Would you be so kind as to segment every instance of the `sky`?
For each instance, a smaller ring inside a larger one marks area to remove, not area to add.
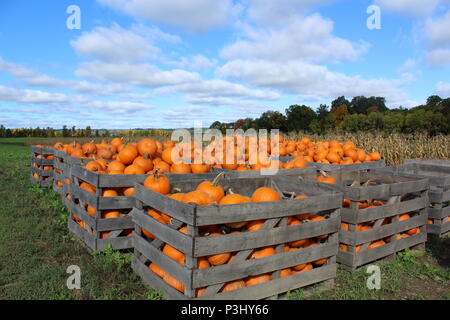
[[[10,128],[48,126],[58,129],[67,126],[122,129],[133,128],[174,128],[193,127],[196,120],[206,127],[215,121],[229,122],[246,117],[257,117],[264,111],[271,110],[283,112],[292,104],[306,104],[314,109],[343,95],[349,99],[360,95],[385,97],[388,108],[403,107],[409,108],[425,102],[428,96],[437,94],[444,98],[450,96],[450,0],[128,0],[0,0],[0,124]]]

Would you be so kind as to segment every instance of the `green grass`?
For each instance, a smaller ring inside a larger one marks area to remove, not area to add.
[[[130,252],[119,252],[108,248],[102,252],[89,252],[79,240],[70,236],[66,225],[68,213],[60,201],[59,196],[50,189],[42,189],[29,183],[29,170],[30,148],[23,145],[24,140],[0,139],[0,299],[146,299],[157,300],[162,299],[162,293],[149,289],[130,268]],[[318,290],[320,286],[291,291],[287,298],[296,300],[309,299],[445,299],[450,300],[450,272],[449,268],[450,254],[450,239],[430,242],[426,254],[422,255],[407,251],[396,256],[395,260],[380,265],[382,274],[381,290],[367,290],[366,283],[368,275],[364,269],[351,274],[339,268],[336,283],[333,289],[325,291]],[[81,270],[81,290],[69,290],[66,286],[68,275],[66,271],[69,265],[78,265]]]
[[[50,189],[42,189],[29,182],[30,171],[29,170],[30,148],[19,144],[0,142],[0,267],[0,299],[159,299],[161,295],[145,286],[139,278],[132,271],[130,265],[131,253],[120,253],[109,249],[102,253],[90,253],[79,240],[70,237],[67,228],[67,219],[68,213],[60,201],[59,196]],[[70,265],[78,265],[81,269],[81,290],[69,290],[65,284],[70,275],[65,272]]]

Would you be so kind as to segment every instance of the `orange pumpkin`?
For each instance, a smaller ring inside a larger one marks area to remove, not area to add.
[[[169,193],[170,191],[170,182],[168,178],[163,174],[160,174],[158,170],[151,174],[149,177],[148,176],[144,182],[144,186],[147,188],[165,195]]]

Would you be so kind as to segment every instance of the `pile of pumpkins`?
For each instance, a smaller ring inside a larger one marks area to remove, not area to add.
[[[255,190],[251,198],[237,193],[227,192],[218,184],[222,175],[218,175],[213,181],[206,181],[199,183],[195,190],[185,193],[170,193],[171,187],[169,179],[163,174],[157,171],[144,180],[144,187],[167,196],[177,201],[188,203],[194,203],[199,206],[217,205],[221,206],[253,202],[281,201],[282,197],[276,190],[266,187],[261,187]],[[205,237],[258,231],[264,225],[265,220],[236,222],[219,225],[212,225],[199,228],[199,235]],[[220,292],[232,291],[246,286],[250,286],[266,282],[272,279],[271,273],[266,273],[227,283],[221,288]],[[235,253],[229,252],[198,258],[198,269],[228,264],[234,259]],[[316,246],[327,239],[329,235],[325,234],[309,239],[301,239],[284,244],[284,252],[294,251],[309,247]],[[284,277],[309,270],[321,266],[327,262],[328,258],[323,258],[316,261],[295,266],[281,270],[280,276]],[[184,292],[184,285],[154,263],[150,263],[149,268],[170,285],[181,292]],[[325,220],[323,216],[307,213],[289,217],[287,222],[288,226]],[[185,264],[185,254],[166,243],[162,248],[162,252],[175,261],[183,265]],[[254,250],[248,259],[258,259],[267,257],[277,254],[274,245]],[[150,216],[162,224],[169,224],[172,218],[165,213],[152,209],[145,212]],[[142,235],[150,240],[156,237],[142,227]],[[199,298],[203,293],[205,288],[199,288],[196,294]],[[300,199],[307,198],[307,195],[296,195],[292,199]],[[178,231],[187,234],[187,226],[182,226]]]
[[[298,142],[286,141],[280,136],[276,136],[271,140],[263,138],[237,136],[231,137],[224,137],[220,140],[214,140],[205,146],[195,141],[188,143],[176,143],[171,140],[162,143],[149,138],[144,138],[137,142],[126,142],[121,138],[114,138],[110,143],[103,141],[98,144],[88,142],[82,145],[76,142],[65,144],[58,142],[53,147],[65,152],[71,156],[82,159],[91,159],[97,163],[89,165],[88,169],[103,174],[150,174],[156,169],[163,173],[169,172],[185,174],[210,172],[212,167],[242,171],[249,171],[271,169],[298,169],[305,168],[308,162],[339,164],[356,164],[371,161],[377,161],[382,158],[378,152],[367,153],[363,150],[357,148],[351,140],[342,144],[337,141],[318,142],[314,143],[307,138],[303,138]],[[291,155],[294,159],[284,163],[272,157]],[[107,164],[112,161],[112,166]]]
[[[338,140],[326,141],[321,141],[313,142],[305,137],[297,142],[291,140],[281,143],[279,152],[280,156],[290,156],[299,157],[308,162],[312,162],[330,164],[338,164],[342,165],[359,164],[365,162],[377,161],[381,160],[381,155],[377,152],[367,152],[363,149],[357,147],[352,141],[347,141],[341,144]]]

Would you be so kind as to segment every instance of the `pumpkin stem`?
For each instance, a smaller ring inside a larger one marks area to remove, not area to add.
[[[372,181],[373,180],[369,179],[364,183],[363,182],[362,187],[367,187]]]
[[[221,179],[225,174],[225,172],[222,172],[218,174],[212,182],[211,185],[214,187],[216,187],[220,181]]]
[[[145,159],[150,159],[150,155],[148,151],[144,156]]]
[[[322,170],[319,170],[321,175],[325,177],[328,177],[328,173]]]
[[[155,181],[159,181],[160,173],[160,168],[158,168],[154,171],[153,176],[153,180]]]
[[[354,187],[359,186],[359,182],[356,180],[354,180],[352,184],[349,186]]]

